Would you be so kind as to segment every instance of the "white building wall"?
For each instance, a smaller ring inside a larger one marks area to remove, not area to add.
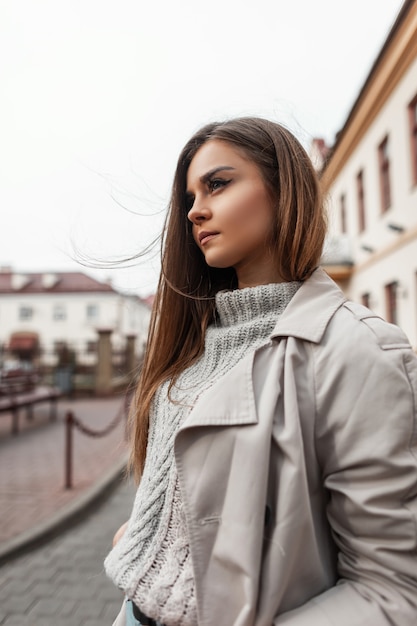
[[[329,192],[329,226],[331,235],[341,235],[340,197],[344,193],[346,200],[347,233],[351,239],[355,268],[346,290],[348,297],[360,302],[362,294],[371,293],[371,308],[382,317],[386,317],[385,285],[398,280],[398,323],[407,334],[413,346],[417,348],[417,186],[412,184],[408,112],[407,107],[417,93],[417,59],[415,59],[393,93],[369,128],[366,133],[333,183]],[[378,147],[387,134],[389,138],[391,197],[391,207],[385,213],[381,213]],[[359,234],[357,189],[356,182],[357,174],[362,168],[364,175],[366,229]],[[392,224],[405,228],[404,233],[393,232],[387,225]],[[372,247],[374,253],[365,251],[362,246]]]
[[[87,342],[97,341],[97,330],[101,328],[109,328],[113,329],[112,341],[116,348],[124,345],[126,334],[137,334],[137,348],[142,348],[146,337],[150,314],[149,308],[138,299],[113,293],[90,294],[8,294],[0,296],[0,343],[6,343],[14,332],[29,331],[38,333],[42,347],[48,351],[52,349],[56,341],[65,341],[79,350],[85,350]],[[20,307],[32,307],[34,316],[28,320],[19,320],[19,311]],[[65,319],[54,319],[55,306],[61,307],[66,313]],[[96,307],[98,313],[95,318],[88,318],[87,311],[89,305]]]
[[[384,257],[362,269],[355,274],[347,291],[348,296],[357,302],[361,302],[362,294],[370,293],[370,308],[381,317],[386,318],[385,285],[398,280],[397,303],[398,325],[404,330],[413,346],[417,349],[417,293],[416,289],[417,263],[417,242],[411,242],[395,252]]]

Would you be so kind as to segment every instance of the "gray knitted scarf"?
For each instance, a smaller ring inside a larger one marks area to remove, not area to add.
[[[174,458],[174,441],[176,433],[203,391],[207,390],[248,353],[267,341],[274,328],[278,318],[300,286],[298,282],[277,283],[238,290],[221,292],[216,295],[216,321],[207,329],[204,352],[197,362],[181,374],[168,400],[168,382],[162,384],[153,401],[145,466],[126,533],[104,561],[107,574],[147,615],[169,626],[195,626],[197,619],[192,565]]]

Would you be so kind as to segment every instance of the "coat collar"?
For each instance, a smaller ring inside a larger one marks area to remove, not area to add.
[[[256,353],[249,353],[240,363],[239,367],[233,368],[205,393],[203,393],[179,431],[179,441],[183,440],[181,433],[196,426],[226,426],[255,424],[258,420],[253,382],[253,363]],[[346,300],[342,292],[323,270],[319,268],[304,282],[292,299],[277,323],[271,337],[272,339],[281,337],[290,336],[317,343],[320,341],[330,320],[335,312]],[[274,350],[274,359],[282,362],[282,353]],[[278,381],[274,380],[274,391],[279,394]],[[278,368],[270,367],[271,371],[276,372]]]
[[[330,320],[336,311],[346,301],[346,297],[336,284],[322,268],[317,268],[311,276],[301,286],[288,305],[283,314],[279,319],[271,335],[272,339],[285,336],[291,336],[316,343],[320,342]]]

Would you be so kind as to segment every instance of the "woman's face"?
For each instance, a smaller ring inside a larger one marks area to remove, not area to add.
[[[190,164],[187,175],[188,219],[193,223],[192,232],[197,245],[201,250],[209,266],[219,268],[233,267],[236,271],[239,288],[281,281],[269,243],[273,230],[273,204],[257,165],[243,156],[241,152],[227,142],[219,140],[209,140],[196,153]]]

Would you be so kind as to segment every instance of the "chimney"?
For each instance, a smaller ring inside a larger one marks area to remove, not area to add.
[[[12,273],[11,278],[11,286],[14,291],[18,291],[24,288],[30,281],[30,277],[24,274],[20,273]]]
[[[54,273],[44,273],[41,278],[42,286],[45,289],[50,289],[55,286],[59,279],[59,277]]]
[[[323,138],[313,138],[310,147],[310,157],[313,163],[314,168],[317,172],[321,171],[328,155],[330,151],[330,149]]]

